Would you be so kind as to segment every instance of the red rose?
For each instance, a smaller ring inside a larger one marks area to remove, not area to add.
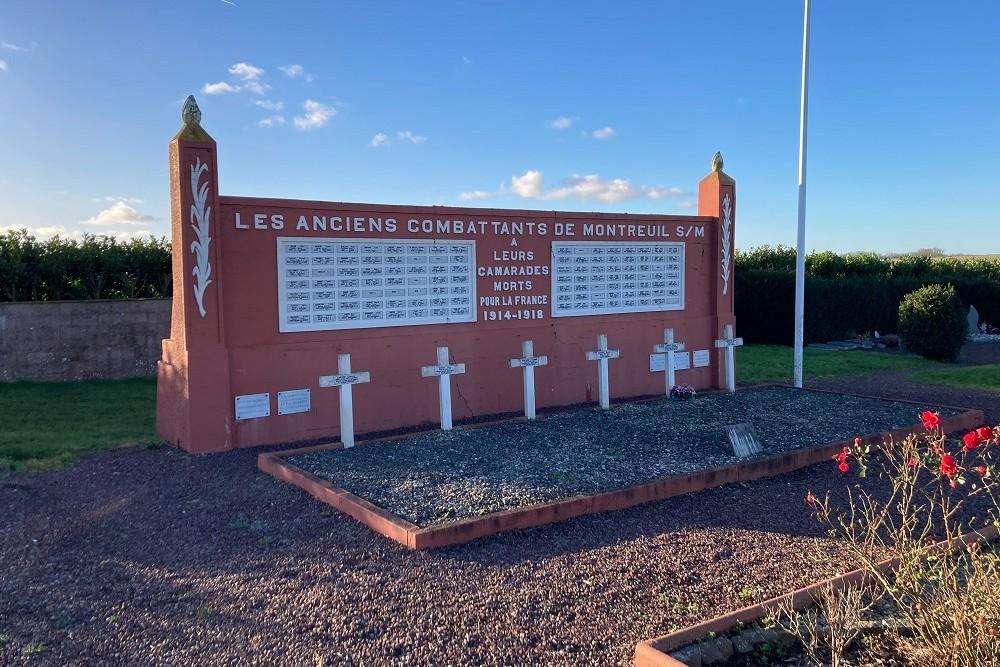
[[[845,473],[848,472],[849,468],[848,464],[845,462],[843,462],[838,465],[839,472]]]
[[[942,455],[939,468],[942,474],[950,479],[957,472],[958,468],[954,461],[952,455],[946,453]]]
[[[983,426],[976,430],[976,432],[979,436],[983,442],[990,441],[993,437],[993,433],[991,429],[987,427]]]
[[[908,461],[907,465],[912,468],[913,468],[917,467],[918,463],[916,459],[912,458]]]
[[[980,435],[977,431],[971,431],[962,437],[965,444],[965,449],[974,449],[980,445],[983,441]]]
[[[807,504],[811,505],[817,502],[817,500],[813,493],[811,491],[807,493],[807,495],[805,499],[807,503]]]
[[[979,466],[975,468],[976,472],[983,476],[985,476],[987,472],[987,468],[984,466]]]
[[[859,436],[854,439],[854,445],[859,448],[862,444],[862,440]]]
[[[930,430],[935,427],[939,426],[940,422],[939,414],[928,411],[923,411],[920,415],[924,428]]]

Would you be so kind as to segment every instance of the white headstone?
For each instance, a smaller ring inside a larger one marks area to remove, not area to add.
[[[730,323],[724,326],[723,338],[715,341],[715,347],[720,349],[725,348],[726,374],[727,388],[730,394],[735,392],[735,363],[734,348],[743,345],[743,339],[734,337],[733,334],[733,328]]]
[[[598,361],[599,397],[599,404],[601,408],[607,410],[610,406],[610,399],[608,371],[608,359],[620,358],[620,350],[616,349],[608,349],[607,344],[607,336],[601,333],[598,337],[598,349],[595,351],[586,351],[586,360]]]
[[[352,372],[350,354],[338,354],[338,375],[320,376],[319,381],[320,387],[340,387],[340,397],[341,440],[345,448],[353,447],[355,443],[353,415],[353,399],[352,388],[354,384],[366,383],[370,382],[370,372]]]
[[[525,415],[527,419],[532,420],[536,418],[534,375],[534,367],[548,365],[548,356],[534,356],[533,341],[527,340],[522,342],[522,357],[508,360],[511,368],[523,368],[524,395]]]
[[[654,346],[654,353],[663,354],[665,358],[665,395],[669,396],[672,389],[676,383],[675,371],[677,370],[676,365],[675,353],[685,350],[685,344],[674,342],[674,333],[672,328],[665,328],[663,342]]]
[[[970,305],[968,315],[967,313],[968,333],[974,335],[979,333],[978,322],[979,324],[979,314],[976,308]]]
[[[425,366],[421,368],[422,377],[438,377],[439,389],[440,421],[442,430],[452,430],[452,413],[450,383],[450,375],[465,373],[465,363],[450,364],[449,350],[447,346],[438,346],[437,351],[437,365]]]

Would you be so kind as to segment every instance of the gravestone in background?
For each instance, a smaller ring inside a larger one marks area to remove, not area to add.
[[[974,306],[970,305],[969,310],[967,315],[968,331],[969,334],[974,335],[979,333],[978,322],[979,324],[979,314],[977,310]]]
[[[648,355],[670,327],[690,354],[676,360],[677,381],[701,389],[723,387],[724,365],[713,343],[733,321],[734,181],[722,172],[721,156],[699,186],[697,216],[670,216],[368,204],[220,196],[216,142],[203,129],[192,97],[183,111],[184,126],[170,144],[174,296],[170,339],[165,340],[158,370],[157,430],[165,440],[193,453],[337,437],[341,430],[340,392],[321,390],[321,377],[337,375],[339,354],[369,373],[369,381],[353,389],[353,427],[360,433],[440,422],[445,392],[455,419],[525,411],[524,373],[510,373],[510,363],[528,339],[548,358],[531,373],[538,409],[598,400],[598,369],[586,357],[600,335],[621,354],[607,368],[611,398],[663,394],[664,381]],[[449,392],[438,391],[421,372],[441,347],[450,350],[440,366],[464,364],[465,372],[448,376]],[[275,164],[262,167],[262,176],[282,166]]]

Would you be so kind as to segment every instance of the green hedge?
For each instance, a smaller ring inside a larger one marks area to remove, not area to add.
[[[806,337],[809,342],[840,339],[877,330],[884,333],[897,331],[898,307],[904,295],[927,284],[953,284],[964,305],[974,304],[985,321],[1000,325],[1000,264],[999,260],[914,257],[888,258],[870,253],[845,255],[823,252],[807,256],[806,309]],[[86,236],[80,242],[56,238],[41,242],[22,229],[0,233],[0,301],[170,297],[172,288],[170,244],[166,239],[141,239],[121,243],[106,237]],[[793,332],[795,250],[763,246],[735,254],[735,298],[739,332],[746,340],[756,343],[791,344]]]
[[[0,301],[34,301],[169,297],[172,289],[170,243],[165,239],[138,239],[118,242],[110,237],[87,235],[80,241],[57,238],[41,242],[22,228],[0,233]]]
[[[899,304],[907,293],[929,284],[953,284],[965,307],[975,305],[982,319],[991,323],[1000,323],[1000,260],[913,257],[887,258],[869,253],[843,256],[826,252],[810,254],[807,258],[805,337],[808,343],[848,338],[877,330],[883,333],[897,332]],[[795,250],[763,247],[737,253],[735,272],[735,304],[739,333],[751,343],[791,344],[793,339]]]

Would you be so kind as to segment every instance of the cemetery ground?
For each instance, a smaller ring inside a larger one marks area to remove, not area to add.
[[[429,552],[412,552],[256,469],[257,448],[210,456],[190,456],[170,448],[120,447],[63,467],[81,452],[131,442],[152,443],[153,383],[129,381],[72,385],[0,385],[0,456],[19,470],[0,475],[0,663],[5,664],[528,664],[630,664],[635,643],[762,600],[837,573],[840,549],[811,518],[802,499],[808,489],[844,495],[844,480],[833,465],[822,464],[779,477],[732,485],[615,512],[594,515]],[[862,352],[807,351],[806,370],[813,386],[860,394],[981,408],[988,423],[1000,423],[1000,396],[986,366],[946,367],[897,355]],[[740,351],[740,384],[783,379],[791,351],[751,347]],[[931,381],[953,381],[951,374],[986,373],[986,384],[973,387],[921,384],[911,378],[927,372]],[[21,442],[34,437],[44,456],[27,456]]]

